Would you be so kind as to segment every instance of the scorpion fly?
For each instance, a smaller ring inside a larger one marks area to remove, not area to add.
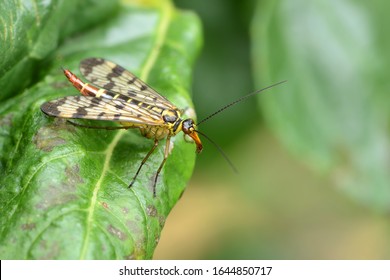
[[[50,101],[42,104],[41,109],[46,115],[68,119],[78,119],[101,120],[117,122],[121,126],[111,127],[93,127],[71,122],[73,125],[90,128],[115,129],[123,129],[138,128],[142,136],[154,140],[154,144],[142,161],[128,187],[132,187],[143,166],[158,145],[160,140],[166,139],[164,157],[154,177],[153,190],[153,196],[156,197],[156,185],[158,177],[169,155],[171,137],[181,132],[193,139],[196,145],[196,153],[200,153],[203,148],[199,133],[214,144],[235,171],[234,166],[223,152],[209,137],[197,130],[198,125],[231,106],[253,95],[284,82],[281,82],[251,93],[225,106],[196,124],[192,118],[183,119],[181,116],[183,111],[179,109],[167,99],[134,75],[122,67],[110,61],[100,58],[89,58],[81,61],[80,66],[81,74],[91,83],[85,83],[69,70],[63,69],[65,76],[82,95],[78,96],[69,96]]]

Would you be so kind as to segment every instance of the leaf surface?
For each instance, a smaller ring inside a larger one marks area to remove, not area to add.
[[[2,149],[0,160],[0,187],[1,208],[0,257],[6,259],[146,259],[152,257],[167,215],[180,197],[192,173],[195,160],[195,146],[185,142],[181,134],[174,137],[171,153],[157,183],[157,197],[153,199],[152,188],[154,175],[163,158],[165,139],[146,163],[132,188],[127,188],[142,159],[153,145],[153,141],[143,138],[136,129],[115,131],[87,129],[72,126],[62,120],[49,118],[41,113],[39,107],[43,102],[67,95],[80,94],[68,82],[60,69],[61,65],[79,75],[78,65],[81,60],[88,57],[103,57],[124,66],[165,96],[180,108],[192,108],[192,103],[188,91],[191,80],[191,68],[200,46],[200,23],[194,14],[176,10],[169,1],[127,1],[112,18],[77,36],[68,38],[55,53],[54,63],[44,63],[40,71],[42,78],[15,97],[11,98],[0,107],[0,145]]]
[[[118,7],[118,1],[102,0],[104,1],[92,0],[81,1],[73,0],[49,0],[51,1],[33,0],[20,1],[14,0],[10,0],[1,2],[0,17],[0,101],[20,93],[37,79],[37,69],[39,69],[39,61],[43,59],[54,52],[59,44],[66,36],[80,31],[106,19],[114,14]]]

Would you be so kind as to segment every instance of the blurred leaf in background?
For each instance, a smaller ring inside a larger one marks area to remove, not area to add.
[[[200,24],[194,13],[177,11],[169,0],[161,1],[126,1],[120,4],[112,1],[72,1],[9,1],[1,8],[3,34],[0,47],[1,83],[10,85],[1,89],[0,132],[0,258],[5,259],[136,259],[151,258],[168,214],[181,195],[191,175],[195,160],[195,147],[186,143],[181,135],[175,137],[173,149],[157,184],[157,199],[152,196],[152,179],[163,158],[163,149],[156,150],[141,172],[132,189],[126,188],[142,159],[154,143],[141,136],[138,131],[124,131],[91,130],[74,127],[60,120],[45,117],[39,109],[43,102],[60,97],[79,94],[61,73],[61,65],[77,73],[79,61],[88,57],[103,57],[123,65],[164,95],[180,108],[191,108],[192,104],[188,91],[191,81],[191,68],[201,44]]]
[[[176,0],[178,6],[195,10],[202,19],[205,35],[204,50],[195,71],[194,100],[200,118],[210,112],[217,101],[222,100],[222,104],[253,90],[287,78],[288,83],[258,96],[258,107],[254,106],[255,100],[240,104],[200,127],[219,142],[240,170],[239,176],[234,177],[220,158],[206,155],[216,153],[207,147],[199,158],[197,168],[189,188],[168,219],[155,258],[220,259],[388,259],[390,255],[390,244],[387,213],[389,199],[388,104],[385,100],[389,86],[388,72],[389,26],[387,1],[346,1],[308,0],[208,1],[194,1]],[[266,122],[259,121],[259,113],[266,118]],[[252,118],[244,119],[252,113]]]
[[[327,0],[309,1],[305,0],[287,1],[259,1],[252,26],[255,78],[259,85],[268,82],[285,78],[289,80],[288,87],[279,87],[279,94],[274,94],[265,100],[258,98],[270,125],[284,144],[293,152],[316,169],[328,174],[348,195],[372,208],[387,212],[390,208],[390,174],[389,115],[389,99],[387,92],[389,80],[385,73],[389,72],[389,65],[383,62],[389,60],[388,43],[382,44],[389,36],[381,31],[381,26],[389,26],[388,16],[376,12],[390,7],[385,1],[375,1],[371,2],[342,0]]]
[[[253,90],[250,58],[248,51],[250,45],[248,25],[250,18],[251,1],[212,0],[208,2],[200,1],[176,0],[175,3],[182,8],[195,10],[201,16],[204,27],[204,48],[200,57],[196,64],[193,89],[194,95],[193,97],[199,119],[206,117],[228,103]],[[234,142],[239,135],[253,128],[253,122],[257,123],[259,114],[255,103],[248,101],[240,104],[217,116],[211,120],[201,124],[199,128],[221,145],[225,147]],[[210,146],[207,151],[198,158],[200,166],[215,158],[214,147]],[[205,145],[210,145],[206,141]]]

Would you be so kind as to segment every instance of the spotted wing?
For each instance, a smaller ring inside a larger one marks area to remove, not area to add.
[[[177,107],[164,97],[130,72],[119,65],[101,58],[88,58],[80,62],[80,70],[84,77],[92,83],[109,91],[119,93],[135,99],[147,104],[160,107],[166,109],[177,110]]]
[[[47,102],[42,105],[41,109],[45,114],[56,117],[65,118],[87,119],[94,120],[104,120],[122,122],[127,122],[135,124],[158,125],[163,125],[164,123],[161,114],[152,110],[148,110],[126,102],[122,100],[114,99],[100,98],[88,96],[69,96],[67,97],[58,99]]]

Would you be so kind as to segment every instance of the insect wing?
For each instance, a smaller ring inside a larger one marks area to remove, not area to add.
[[[164,122],[160,114],[117,99],[113,99],[99,98],[87,96],[69,96],[67,97],[58,99],[47,102],[41,106],[41,109],[46,115],[63,118],[69,118],[97,120],[103,120],[123,122],[127,122],[135,124],[152,125],[163,125]]]
[[[80,62],[80,70],[84,77],[92,83],[109,91],[116,92],[135,99],[141,102],[166,109],[177,110],[177,107],[164,97],[130,72],[119,65],[101,58],[88,58]]]

